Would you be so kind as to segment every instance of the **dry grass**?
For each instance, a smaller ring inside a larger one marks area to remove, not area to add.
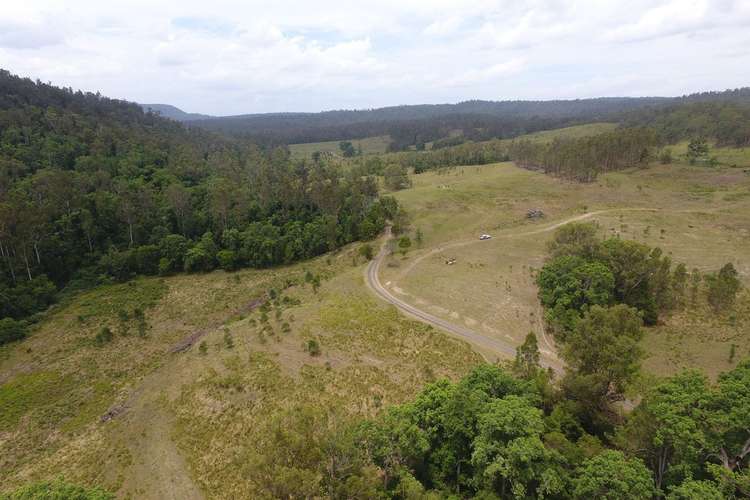
[[[288,146],[293,157],[311,159],[314,152],[329,152],[340,155],[341,151],[339,145],[340,141],[328,141],[324,142],[295,144]],[[377,136],[360,139],[354,139],[350,141],[356,150],[361,149],[363,154],[376,154],[386,152],[391,141],[389,136]]]
[[[381,278],[395,293],[411,303],[453,322],[462,323],[487,335],[520,343],[529,330],[538,330],[540,312],[532,272],[543,264],[550,232],[522,235],[574,216],[605,210],[588,219],[599,223],[601,236],[617,236],[659,247],[676,262],[705,271],[714,271],[727,262],[734,262],[746,284],[750,284],[750,176],[738,168],[721,167],[713,169],[684,165],[656,165],[648,169],[614,173],[602,176],[597,183],[586,185],[568,183],[506,164],[457,168],[444,173],[432,172],[414,176],[414,188],[395,194],[413,216],[412,226],[424,233],[424,244],[405,257],[392,256]],[[647,344],[651,357],[646,368],[659,373],[668,373],[686,365],[673,360],[672,345],[659,341],[663,329],[649,330]],[[684,346],[684,359],[694,359],[694,365],[715,372],[714,356],[701,356],[706,349],[699,341]],[[695,319],[689,324],[698,337],[723,338],[717,325]],[[547,216],[543,221],[528,221],[524,215],[529,208],[541,208]],[[666,328],[686,326],[679,314],[667,320]],[[730,345],[717,341],[716,351],[726,358]],[[494,235],[491,241],[478,241],[481,232]],[[445,265],[448,258],[456,258],[455,265]]]
[[[262,472],[252,467],[262,456],[264,434],[281,414],[298,404],[324,409],[337,408],[345,418],[371,414],[414,395],[426,382],[440,376],[459,377],[481,360],[468,346],[403,317],[378,303],[364,288],[363,263],[354,247],[304,264],[271,270],[140,279],[131,284],[107,286],[81,295],[52,311],[28,340],[9,347],[0,363],[0,402],[3,408],[0,431],[0,465],[3,471],[3,490],[31,480],[52,478],[62,474],[71,481],[105,487],[131,498],[220,498],[255,497]],[[146,338],[119,335],[119,309],[145,308],[150,328]],[[248,305],[272,288],[283,292],[267,309],[268,326],[262,335],[261,311],[248,312]],[[205,331],[206,355],[196,345],[183,354],[170,354],[169,349],[197,330]],[[116,333],[113,341],[98,348],[91,340],[106,324]],[[323,277],[322,288],[316,293],[303,280],[307,269]],[[303,344],[312,337],[320,343],[322,354],[312,357]],[[125,410],[110,422],[100,423],[100,416],[115,406]],[[230,349],[224,337],[228,334],[232,340]]]

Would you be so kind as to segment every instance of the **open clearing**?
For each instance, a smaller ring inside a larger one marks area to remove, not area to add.
[[[294,144],[288,145],[293,158],[303,158],[310,159],[315,151],[324,152],[328,152],[340,155],[341,151],[339,145],[340,141],[325,141],[327,142],[308,143]],[[391,141],[388,136],[377,136],[361,139],[353,139],[350,141],[356,150],[361,150],[363,154],[372,154],[385,153]]]
[[[267,475],[268,443],[280,421],[299,412],[335,409],[344,418],[374,414],[378,409],[410,398],[427,382],[440,377],[458,378],[482,359],[469,346],[416,321],[408,320],[370,295],[362,277],[364,263],[354,245],[331,256],[286,268],[141,279],[129,283],[100,287],[54,307],[28,340],[0,349],[0,466],[3,473],[3,490],[33,480],[63,476],[80,484],[98,484],[129,498],[258,498],[269,486],[263,483]],[[117,311],[143,307],[150,326],[146,339],[132,331],[123,337]],[[105,324],[116,334],[113,341],[98,348],[91,340]],[[170,354],[170,350],[198,331],[204,336],[186,352]],[[322,287],[316,292],[303,282],[306,270],[322,276]],[[256,302],[273,288],[281,293],[262,313]],[[320,355],[312,356],[304,346],[313,338],[320,347]],[[99,421],[109,411],[115,416],[107,422]],[[200,342],[205,342],[206,353],[201,355]]]
[[[506,163],[476,167],[461,167],[443,172],[431,172],[413,176],[414,187],[394,194],[413,217],[412,226],[423,231],[423,244],[405,257],[395,253],[382,268],[381,281],[402,300],[447,321],[467,326],[485,335],[519,344],[529,331],[539,331],[541,315],[533,273],[543,265],[549,233],[521,235],[577,215],[606,210],[589,218],[599,224],[601,236],[619,236],[662,248],[673,260],[704,271],[714,271],[727,262],[734,262],[746,284],[750,283],[750,176],[740,168],[712,168],[683,165],[655,165],[648,169],[607,174],[591,185],[565,182]],[[750,294],[745,290],[734,313],[718,318],[701,306],[665,319],[664,324],[648,330],[645,345],[648,351],[647,370],[663,375],[687,366],[703,368],[713,375],[730,367],[728,356],[731,342],[737,345],[736,360],[750,353]],[[533,222],[526,218],[527,209],[541,208],[547,217]],[[481,233],[493,234],[493,240],[478,241]],[[455,257],[455,265],[445,262]]]

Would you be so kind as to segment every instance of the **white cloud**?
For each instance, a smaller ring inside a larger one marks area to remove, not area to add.
[[[480,67],[468,70],[446,81],[446,85],[451,86],[471,86],[492,81],[496,81],[500,78],[507,77],[518,73],[525,67],[525,61],[519,57],[506,62],[500,63],[485,67]]]
[[[52,26],[41,23],[29,22],[18,22],[0,17],[0,48],[13,49],[38,49],[63,42],[63,37],[61,33]]]
[[[381,106],[400,103],[445,102],[472,99],[583,97],[593,95],[679,94],[698,90],[748,85],[750,0],[529,0],[381,0],[370,2],[279,0],[272,2],[257,0],[130,0],[125,2],[29,0],[9,3],[0,10],[0,67],[26,76],[142,102],[167,102],[191,111],[220,114]]]

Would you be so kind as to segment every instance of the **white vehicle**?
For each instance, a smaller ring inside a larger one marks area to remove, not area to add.
[[[492,238],[490,235],[486,234],[481,234],[479,238],[481,240],[488,240]]]

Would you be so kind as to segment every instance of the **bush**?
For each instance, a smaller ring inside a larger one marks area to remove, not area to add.
[[[0,317],[10,317],[17,320],[45,309],[54,302],[57,290],[54,284],[44,275],[40,275],[31,280],[20,281],[16,286],[8,287],[0,284]]]
[[[221,250],[216,254],[216,258],[218,262],[219,267],[227,271],[231,271],[237,269],[237,256],[235,252],[231,250]]]
[[[312,356],[317,356],[321,354],[321,349],[320,345],[316,339],[309,339],[305,345],[305,350]]]
[[[216,244],[214,243],[212,233],[208,232],[202,236],[200,241],[193,247],[188,250],[185,257],[184,266],[185,271],[191,272],[198,271],[209,271],[213,269],[215,264],[215,259],[217,252]]]
[[[107,343],[111,342],[113,339],[113,334],[109,327],[103,327],[96,335],[94,341],[97,346],[102,346]]]
[[[133,257],[136,270],[139,273],[147,275],[154,275],[159,271],[160,257],[160,249],[155,245],[146,245],[135,248]]]
[[[359,254],[368,260],[372,260],[374,254],[372,245],[368,244],[365,244],[361,246],[359,250]]]
[[[188,272],[205,271],[209,271],[213,269],[213,259],[199,244],[187,251],[184,263],[184,270]]]
[[[175,234],[170,234],[163,238],[159,243],[159,249],[163,260],[167,259],[164,263],[164,269],[162,269],[162,263],[160,260],[159,269],[160,273],[164,274],[168,274],[169,272],[181,270],[184,264],[184,259],[189,247],[189,241],[181,235]]]
[[[8,493],[0,495],[0,499],[5,500],[114,500],[114,495],[98,488],[86,488],[68,483],[61,478],[51,482],[47,481],[24,486]]]
[[[0,345],[23,339],[26,335],[26,325],[24,322],[5,317],[0,322]]]
[[[741,287],[741,284],[738,277],[738,273],[733,264],[729,263],[723,266],[718,274],[707,277],[708,285],[708,300],[713,309],[717,312],[731,308]]]

